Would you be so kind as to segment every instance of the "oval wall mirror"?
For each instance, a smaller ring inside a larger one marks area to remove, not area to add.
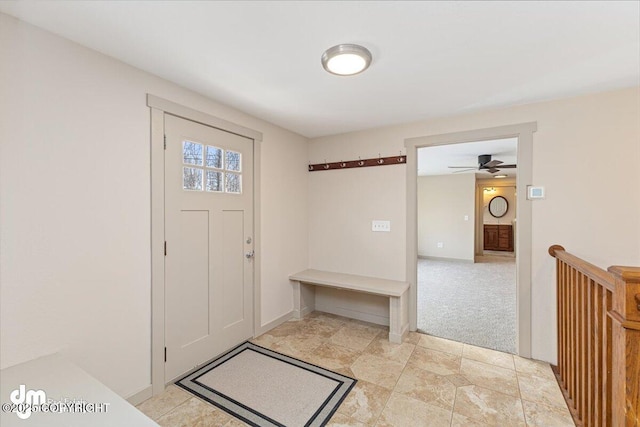
[[[508,209],[508,203],[506,199],[502,196],[495,196],[490,200],[488,208],[491,215],[496,218],[501,218],[507,213]]]

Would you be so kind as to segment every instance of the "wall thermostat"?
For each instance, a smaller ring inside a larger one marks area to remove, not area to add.
[[[545,191],[544,187],[536,186],[528,186],[527,189],[528,189],[527,196],[528,194],[528,199],[532,200],[533,199],[543,199],[545,196]]]

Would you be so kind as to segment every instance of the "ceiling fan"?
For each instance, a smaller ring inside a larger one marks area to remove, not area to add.
[[[452,173],[460,173],[469,171],[474,170],[485,170],[490,173],[495,173],[500,171],[498,167],[502,169],[507,168],[515,168],[518,166],[515,164],[503,164],[503,162],[499,160],[492,160],[492,155],[488,154],[478,156],[478,166],[448,166],[449,168],[460,169],[464,170],[455,171]]]

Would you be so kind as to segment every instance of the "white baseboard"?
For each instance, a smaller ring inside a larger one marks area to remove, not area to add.
[[[294,310],[287,313],[266,324],[261,326],[255,333],[254,337],[257,337],[263,334],[285,322],[294,317]]]
[[[389,326],[389,318],[371,313],[366,313],[362,312],[338,307],[334,307],[326,306],[322,307],[316,306],[316,311],[319,311],[337,315],[367,322],[385,326]]]
[[[390,342],[399,344],[403,342],[409,331],[409,326],[407,323],[400,334],[395,334],[390,332],[388,337]]]
[[[308,315],[309,314],[314,311],[310,307],[306,306],[302,310],[298,310],[294,309],[292,313],[292,317],[296,319],[301,319]]]
[[[439,260],[448,261],[458,261],[463,262],[474,263],[476,258],[472,259],[465,259],[446,257],[427,256],[425,255],[418,255],[418,258],[421,259]]]
[[[129,403],[134,406],[138,405],[148,399],[152,397],[152,386],[150,385],[133,394],[126,398]]]

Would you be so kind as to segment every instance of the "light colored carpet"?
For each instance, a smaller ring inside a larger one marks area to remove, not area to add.
[[[418,329],[429,334],[466,343],[510,353],[516,353],[516,270],[514,258],[491,256],[479,257],[475,264],[461,261],[418,259]]]
[[[273,351],[249,343],[245,343],[230,352],[177,382],[176,384],[253,425],[264,426],[321,426],[330,418],[356,381],[344,376]]]

